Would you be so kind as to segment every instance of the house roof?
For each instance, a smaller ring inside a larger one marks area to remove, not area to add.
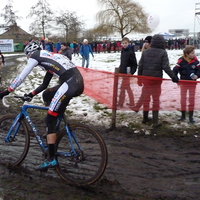
[[[0,34],[0,36],[16,35],[30,35],[30,34],[22,29],[18,26],[17,26],[16,22],[14,25],[8,27],[8,31],[7,29],[4,33]]]

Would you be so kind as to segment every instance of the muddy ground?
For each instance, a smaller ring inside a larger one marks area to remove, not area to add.
[[[36,172],[35,168],[40,161],[36,162],[34,159],[29,167],[14,169],[10,169],[3,164],[2,158],[0,163],[0,199],[7,200],[23,199],[30,200],[40,199],[45,200],[63,199],[72,200],[164,200],[196,200],[200,199],[200,135],[198,130],[186,130],[188,134],[179,133],[178,131],[174,132],[166,126],[154,130],[149,128],[150,135],[146,135],[142,132],[135,133],[132,129],[118,125],[115,130],[110,131],[104,127],[92,124],[93,128],[101,134],[106,143],[108,151],[108,164],[104,174],[98,182],[86,188],[80,188],[67,185],[59,176],[54,176],[51,170],[46,173]],[[6,108],[0,103],[1,115],[11,112],[16,112],[16,110]],[[35,117],[38,121],[44,118],[36,114]],[[38,156],[39,160],[43,159]],[[31,157],[31,153],[27,155]]]

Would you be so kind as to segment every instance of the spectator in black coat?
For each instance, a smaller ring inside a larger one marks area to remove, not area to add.
[[[151,48],[146,49],[142,54],[139,64],[138,75],[154,77],[162,78],[163,74],[163,70],[170,76],[173,82],[178,82],[178,79],[169,66],[169,61],[167,53],[165,49],[166,42],[165,41],[162,35],[155,35],[152,37],[151,44]],[[148,114],[149,108],[150,98],[152,95],[153,101],[153,127],[156,128],[162,125],[162,124],[158,119],[158,115],[160,100],[161,89],[162,79],[157,80],[155,79],[143,79],[143,83],[139,83],[140,87],[143,84],[144,91],[143,111],[147,111],[147,116],[143,116],[143,120],[148,120]]]
[[[70,61],[72,58],[72,49],[70,48],[70,44],[68,43],[63,42],[62,44],[61,42],[61,54],[64,55],[69,58]]]
[[[119,73],[128,74],[134,74],[136,71],[137,67],[137,63],[135,54],[131,46],[130,47],[130,42],[129,38],[126,37],[122,39],[122,45],[123,47],[121,53],[121,60],[119,68]],[[124,103],[125,97],[125,91],[127,91],[129,98],[129,106],[130,108],[134,107],[134,98],[132,90],[130,86],[130,78],[127,76],[123,76],[120,90],[119,100],[118,104],[119,108],[122,108]]]

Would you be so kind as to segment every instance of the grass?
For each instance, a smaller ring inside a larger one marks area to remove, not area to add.
[[[96,102],[96,104],[95,102],[93,108],[98,112],[102,110],[108,109],[108,108],[99,103]]]

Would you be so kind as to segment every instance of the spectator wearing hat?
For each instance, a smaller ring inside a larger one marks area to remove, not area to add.
[[[144,41],[144,42],[141,52],[142,52],[147,49],[150,48],[150,47],[152,36],[147,36]]]
[[[86,60],[86,68],[90,67],[89,66],[89,54],[90,52],[94,59],[94,57],[93,52],[91,47],[88,43],[88,40],[86,39],[83,40],[83,45],[81,45],[80,50],[80,54],[82,57],[82,67],[83,67],[85,66],[85,62]]]

